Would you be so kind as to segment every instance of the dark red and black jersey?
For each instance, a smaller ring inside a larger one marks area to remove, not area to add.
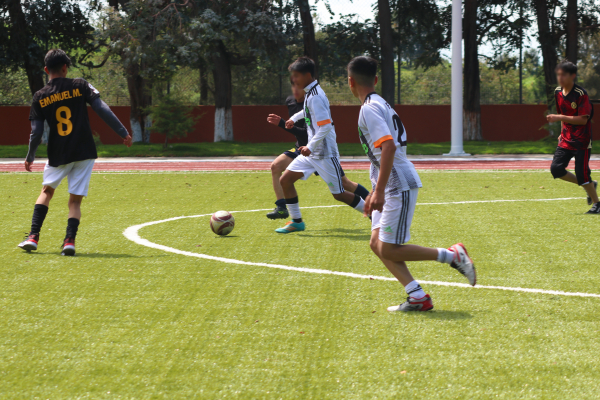
[[[29,119],[34,120],[47,120],[50,129],[48,141],[48,162],[50,166],[56,167],[78,161],[97,158],[97,154],[93,136],[89,121],[87,106],[100,96],[99,92],[84,79],[54,78],[43,88],[34,94]]]
[[[587,123],[584,125],[575,125],[563,122],[558,146],[570,150],[574,150],[585,149],[591,146],[592,135],[591,124],[591,120],[593,116],[593,109],[586,91],[578,85],[574,85],[570,92],[565,96],[561,87],[555,88],[555,97],[558,113],[567,116],[589,116]]]

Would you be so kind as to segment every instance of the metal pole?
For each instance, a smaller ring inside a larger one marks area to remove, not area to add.
[[[464,152],[463,145],[463,87],[462,64],[462,0],[452,0],[452,55],[451,76],[452,80],[451,87],[451,148],[449,153],[444,155],[453,156],[466,156],[471,155]]]

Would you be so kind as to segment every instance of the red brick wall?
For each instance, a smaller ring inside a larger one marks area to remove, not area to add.
[[[545,105],[482,105],[481,110],[482,131],[484,139],[490,141],[504,141],[537,140],[547,135],[547,131],[539,129],[545,124],[544,114],[546,109]],[[450,140],[450,106],[404,105],[396,105],[395,108],[407,129],[409,142],[418,143],[446,142]],[[266,122],[269,112],[287,118],[287,107],[279,105],[273,106],[233,106],[233,125],[235,140],[241,142],[292,142],[294,136]],[[21,106],[0,107],[0,145],[27,144],[30,132],[30,127],[28,119],[29,107]],[[357,142],[357,123],[359,110],[358,106],[331,106],[332,115],[339,143]],[[174,143],[209,142],[213,140],[214,118],[214,106],[200,106],[195,108],[194,115],[203,115],[198,121],[194,131],[185,138],[171,140]],[[93,131],[97,132],[104,144],[119,144],[122,140],[90,109],[89,116]],[[129,130],[129,107],[117,106],[111,108]],[[154,133],[151,137],[152,142],[159,143],[164,142],[164,135]],[[594,105],[600,110],[600,105]]]

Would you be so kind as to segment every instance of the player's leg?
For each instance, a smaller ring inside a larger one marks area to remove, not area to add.
[[[418,194],[418,189],[401,192],[398,196],[387,196],[379,224],[380,228],[379,237],[379,253],[382,258],[395,262],[420,261],[436,261],[448,264],[457,270],[466,277],[471,285],[476,285],[476,273],[473,262],[468,255],[466,248],[461,243],[453,245],[450,249],[438,248],[429,248],[416,245],[410,245],[402,244],[410,241],[410,231]]]
[[[34,207],[32,218],[31,229],[25,240],[17,246],[28,251],[37,250],[41,228],[44,222],[48,212],[50,202],[53,197],[55,190],[67,174],[70,168],[69,166],[52,167],[48,165],[46,165],[44,170],[43,187]]]
[[[62,255],[70,256],[75,255],[75,241],[81,218],[81,203],[83,199],[88,193],[91,176],[94,163],[94,160],[86,160],[73,163],[73,167],[68,175],[69,183],[69,191],[70,195],[68,204],[69,208],[69,213],[65,238],[63,244]]]
[[[559,147],[556,149],[550,169],[552,176],[556,179],[560,179],[576,184],[578,183],[575,174],[570,172],[566,169],[569,163],[573,156],[573,152]]]
[[[294,185],[296,181],[301,179],[306,180],[315,171],[310,162],[306,157],[300,155],[292,161],[283,174],[280,180],[289,214],[292,219],[283,227],[275,230],[279,233],[289,233],[298,231],[302,231],[306,228],[302,219],[302,215],[300,211],[298,195]]]
[[[368,189],[358,183],[352,181],[348,179],[343,170],[342,171],[342,184],[345,191],[350,192],[360,196],[364,201],[370,193]]]
[[[321,178],[327,185],[330,191],[335,199],[348,205],[360,212],[362,215],[364,208],[364,200],[359,195],[344,190],[342,175],[343,171],[337,157],[331,157],[333,158],[316,159],[312,159],[311,162]]]
[[[575,156],[575,172],[578,184],[583,187],[587,194],[587,199],[588,205],[592,205],[592,208],[586,213],[591,214],[600,214],[600,203],[596,189],[597,185],[597,182],[592,180],[591,175],[591,170],[589,166],[590,154],[590,149],[584,149],[577,152]]]
[[[395,262],[387,259],[382,256],[381,251],[382,247],[380,238],[381,221],[382,213],[375,210],[372,214],[372,233],[370,242],[370,246],[372,250],[380,259],[385,266],[392,274],[404,287],[408,297],[406,302],[398,306],[389,307],[387,311],[426,311],[433,308],[432,300],[430,296],[425,293],[418,282],[414,279],[405,262]]]
[[[283,173],[292,161],[294,159],[287,155],[287,152],[280,155],[273,161],[271,165],[272,184],[276,196],[275,209],[265,215],[270,219],[284,219],[288,217],[289,213],[287,209],[283,190],[280,183],[280,179]]]

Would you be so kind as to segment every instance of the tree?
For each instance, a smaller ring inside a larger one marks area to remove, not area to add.
[[[76,52],[89,50],[93,42],[93,28],[90,24],[88,17],[81,8],[77,1],[69,0],[49,0],[45,1],[25,0],[5,0],[0,2],[0,73],[4,73],[22,68],[26,73],[30,91],[33,94],[45,86],[43,73],[45,50],[51,47],[59,47],[67,52],[76,64]],[[98,5],[94,2],[90,2],[88,12],[96,11]]]
[[[149,110],[152,103],[152,88],[154,83],[167,81],[177,71],[178,59],[176,55],[178,46],[177,37],[179,33],[183,16],[181,9],[188,7],[189,0],[182,4],[172,3],[168,0],[153,1],[135,0],[110,0],[115,10],[104,15],[105,28],[100,37],[101,43],[110,43],[99,66],[104,64],[109,57],[116,56],[125,73],[128,89],[131,109],[130,120],[133,142],[150,142],[150,133],[147,129],[151,124]]]
[[[234,141],[232,121],[232,66],[241,65],[250,65],[259,59],[268,63],[272,56],[279,54],[286,47],[283,32],[284,22],[269,0],[249,0],[230,2],[216,2],[208,0],[202,2],[198,1],[190,14],[190,22],[183,29],[180,47],[176,50],[183,61],[190,65],[197,65],[201,58],[212,67],[215,103],[215,122],[214,141]]]
[[[318,79],[319,75],[319,59],[317,41],[316,41],[314,25],[310,6],[308,0],[296,0],[301,20],[302,28],[302,33],[304,49],[304,55],[310,57],[315,63],[315,78]]]
[[[395,102],[395,95],[394,44],[391,19],[391,10],[389,0],[378,0],[378,7],[377,5],[380,39],[381,52],[380,69],[381,69],[382,97],[392,106]]]
[[[151,110],[147,110],[153,115],[153,125],[148,129],[154,132],[165,134],[165,139],[164,148],[167,148],[169,139],[172,138],[185,137],[188,133],[192,131],[196,122],[201,117],[195,117],[192,115],[193,107],[186,105],[175,95],[167,93],[166,95],[162,96],[157,106],[151,106]]]
[[[464,39],[464,79],[463,102],[463,138],[466,140],[482,140],[481,125],[480,90],[480,76],[479,65],[477,21],[478,0],[465,0],[464,5],[463,35]]]

